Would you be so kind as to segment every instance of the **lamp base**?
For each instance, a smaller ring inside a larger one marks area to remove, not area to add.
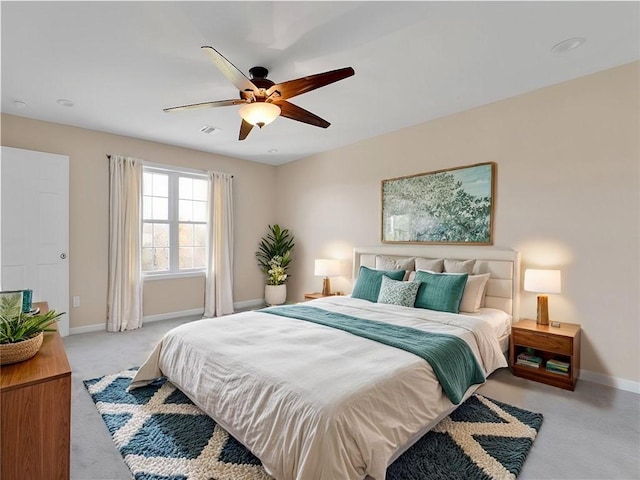
[[[327,277],[326,276],[323,280],[323,284],[322,293],[323,296],[330,296],[330,290],[331,292],[330,283],[330,279]]]
[[[538,295],[537,300],[537,316],[536,323],[539,325],[549,325],[548,308],[548,295]]]

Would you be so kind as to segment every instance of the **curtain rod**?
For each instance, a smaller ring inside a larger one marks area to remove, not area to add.
[[[148,164],[151,167],[157,166],[158,167],[162,167],[163,164],[158,163],[146,162],[143,159],[143,162]],[[179,169],[181,167],[176,167],[172,165],[166,165],[164,166],[171,167],[175,170],[175,169]],[[107,153],[107,159],[111,160],[111,155]],[[206,173],[205,169],[201,171],[204,173]],[[233,175],[231,175],[231,178],[233,178]],[[189,167],[184,167],[187,168]]]

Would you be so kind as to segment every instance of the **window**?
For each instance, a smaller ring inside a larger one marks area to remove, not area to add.
[[[142,271],[147,275],[170,274],[203,271],[206,266],[208,192],[208,182],[205,176],[200,174],[149,167],[143,167]]]

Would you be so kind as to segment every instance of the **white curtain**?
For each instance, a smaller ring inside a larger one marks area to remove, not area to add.
[[[110,165],[110,203],[109,226],[109,262],[107,330],[113,332],[136,329],[142,326],[141,219],[142,160],[113,155],[109,159]]]
[[[232,274],[233,262],[233,220],[232,197],[232,176],[228,174],[215,172],[208,172],[209,182],[208,252],[205,294],[205,317],[212,317],[233,313],[233,278]]]

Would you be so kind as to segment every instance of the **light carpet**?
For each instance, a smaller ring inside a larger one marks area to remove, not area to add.
[[[136,480],[272,480],[256,457],[190,401],[188,397],[167,380],[159,380],[148,386],[128,392],[127,388],[136,371],[131,369],[84,382],[116,445]],[[470,479],[512,479],[517,477],[542,423],[542,414],[532,412],[475,394],[418,441],[387,469],[387,480]]]

